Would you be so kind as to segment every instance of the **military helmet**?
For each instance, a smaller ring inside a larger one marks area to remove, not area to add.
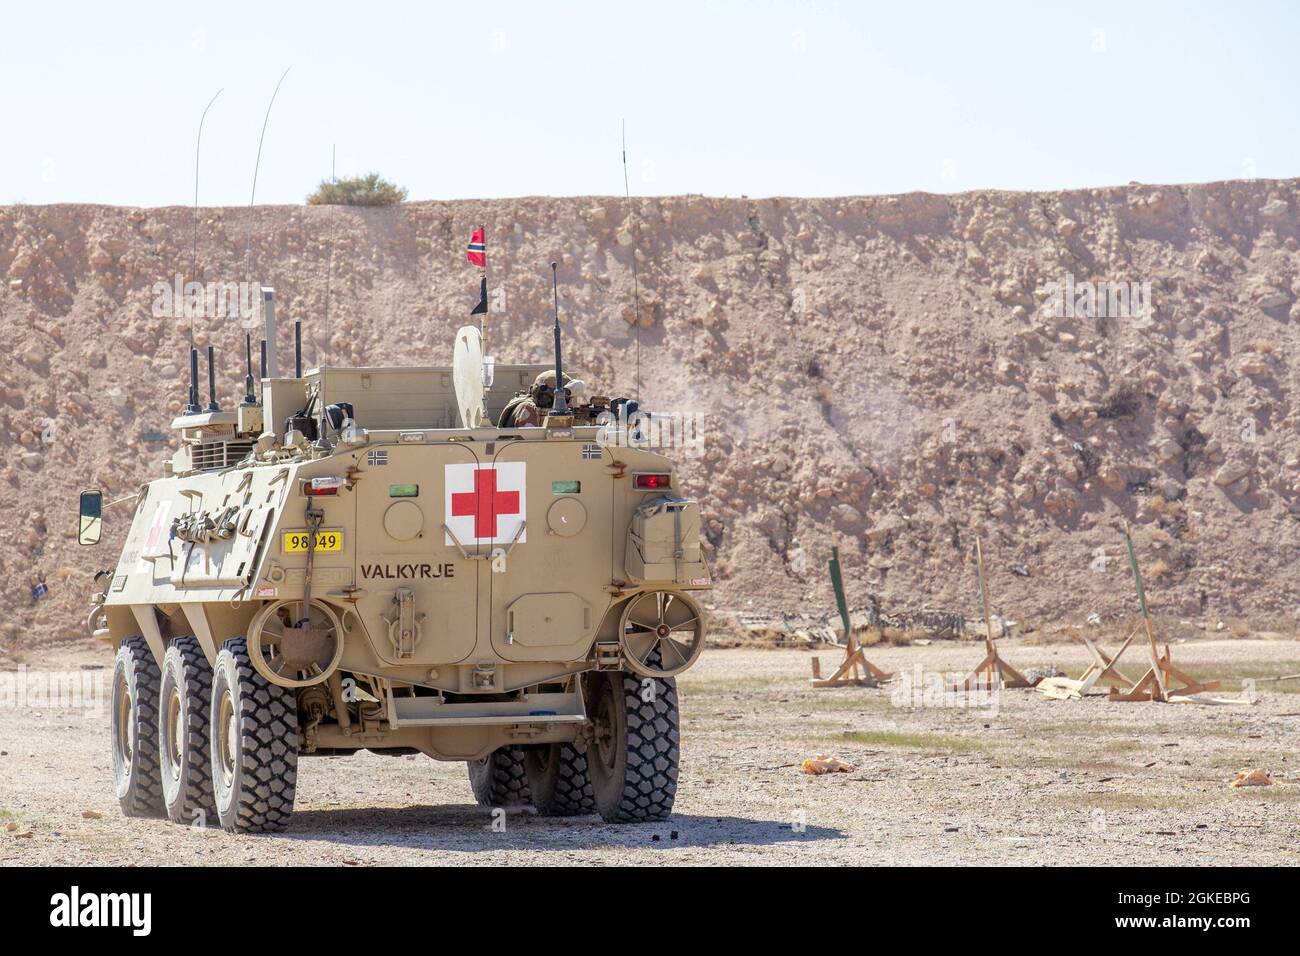
[[[538,374],[530,390],[530,395],[536,400],[541,396],[546,396],[548,405],[551,396],[555,390],[556,374],[553,368]],[[585,386],[583,382],[565,374],[565,388],[571,398],[574,393],[581,394]]]

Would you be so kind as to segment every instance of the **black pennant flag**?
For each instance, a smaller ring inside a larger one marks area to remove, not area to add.
[[[479,302],[471,312],[470,315],[488,314],[487,287],[487,281],[485,276],[481,280],[480,298]]]

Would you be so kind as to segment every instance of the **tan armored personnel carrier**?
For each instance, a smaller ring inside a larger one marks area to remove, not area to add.
[[[119,563],[98,576],[89,626],[95,637],[117,646],[112,695],[112,755],[118,795],[126,815],[163,815],[183,824],[215,818],[230,832],[281,829],[291,816],[298,756],[345,754],[363,749],[467,762],[474,796],[483,805],[532,804],[545,814],[599,813],[606,821],[655,821],[670,813],[678,780],[678,703],[674,677],[698,659],[706,630],[697,592],[711,585],[700,549],[698,506],[677,494],[678,479],[668,458],[639,446],[622,401],[582,400],[546,384],[567,380],[557,364],[484,366],[476,328],[460,330],[453,368],[315,368],[303,372],[299,344],[293,377],[277,377],[273,293],[263,290],[267,327],[259,390],[250,370],[238,409],[218,410],[208,352],[209,404],[198,406],[197,353],[191,350],[190,406],[174,423],[180,446],[160,477],[141,488]],[[541,424],[498,428],[503,410],[530,388]],[[98,491],[82,494],[81,541],[99,541],[104,504]]]

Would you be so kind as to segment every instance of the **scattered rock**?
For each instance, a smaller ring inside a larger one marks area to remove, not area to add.
[[[1057,678],[1065,676],[1064,672],[1054,665],[1047,665],[1045,666],[1033,667],[1025,669],[1022,673],[1028,683],[1032,686],[1037,686],[1040,682],[1052,678]]]
[[[838,521],[847,526],[857,526],[862,520],[862,514],[858,509],[846,503],[838,504],[834,509],[835,515]]]
[[[1292,300],[1291,294],[1281,290],[1267,292],[1256,298],[1255,303],[1257,307],[1263,310],[1269,310],[1283,307],[1289,305]]]
[[[1235,484],[1248,476],[1251,470],[1249,465],[1239,461],[1229,461],[1219,468],[1213,479],[1214,483],[1220,487],[1227,487]]]
[[[1278,198],[1271,198],[1260,210],[1260,214],[1267,219],[1277,219],[1283,217],[1287,214],[1289,208],[1286,202]]]

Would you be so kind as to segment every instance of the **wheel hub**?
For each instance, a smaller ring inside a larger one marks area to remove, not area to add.
[[[184,747],[184,728],[182,718],[182,701],[178,690],[174,688],[168,699],[167,716],[167,731],[166,737],[169,745],[169,761],[173,775],[178,775]]]
[[[238,724],[236,715],[229,691],[222,695],[221,715],[218,725],[220,729],[220,760],[223,773],[227,781],[233,776],[236,763],[236,744],[238,737]]]
[[[617,760],[615,740],[613,689],[612,682],[607,681],[598,699],[594,717],[594,740],[596,753],[601,766],[612,772]]]
[[[118,728],[118,743],[120,755],[124,763],[129,765],[134,749],[133,745],[134,727],[131,718],[132,705],[129,686],[123,678],[119,681],[117,697],[118,704],[116,717]]]

